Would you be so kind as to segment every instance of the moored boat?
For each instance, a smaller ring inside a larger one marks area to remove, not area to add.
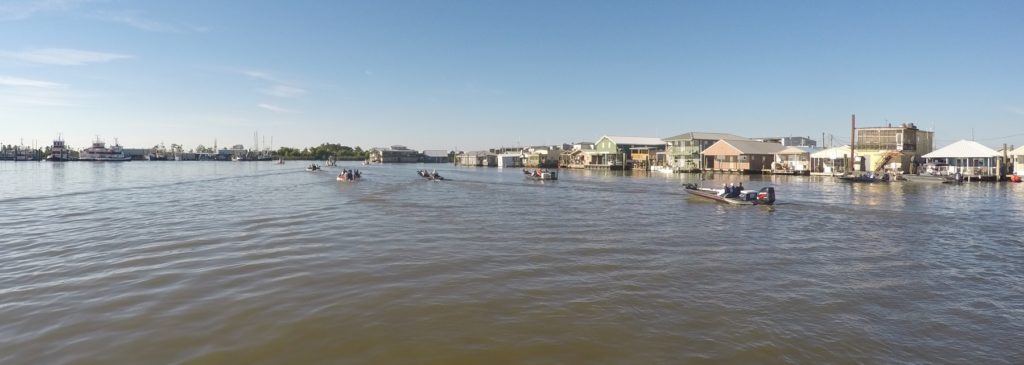
[[[865,174],[861,175],[845,175],[836,177],[839,181],[843,182],[860,183],[886,183],[890,181],[889,175],[887,174],[880,175],[870,174]]]
[[[735,191],[731,191],[728,187],[725,189],[713,189],[700,187],[694,184],[687,184],[684,191],[693,195],[725,203],[736,205],[772,205],[775,201],[775,192],[773,187],[764,187],[759,190],[742,190],[741,186]]]
[[[70,151],[65,144],[64,140],[58,136],[58,139],[55,139],[51,147],[50,154],[44,158],[48,161],[70,161],[71,159]]]
[[[79,161],[94,161],[115,162],[130,161],[130,157],[124,154],[121,146],[115,140],[115,144],[108,149],[103,141],[98,138],[93,142],[92,146],[81,151],[79,157]]]
[[[904,180],[909,182],[922,183],[955,183],[956,181],[954,177],[946,175],[913,174],[905,174],[900,176]]]

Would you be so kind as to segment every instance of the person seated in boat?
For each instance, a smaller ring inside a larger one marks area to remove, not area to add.
[[[734,185],[731,184],[730,187],[729,191],[726,195],[725,197],[728,198],[735,198],[739,196],[739,191],[738,186]]]
[[[728,184],[723,184],[723,188],[721,194],[720,192],[719,196],[723,197],[727,196],[730,192],[730,185]]]
[[[735,188],[734,188],[737,193],[738,194],[743,192],[744,188],[741,181]]]

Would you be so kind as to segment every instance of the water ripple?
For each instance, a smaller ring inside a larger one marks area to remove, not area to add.
[[[414,175],[419,166],[364,166],[365,180],[339,184],[332,173],[306,173],[300,166],[247,163],[132,163],[126,164],[25,164],[0,166],[0,205],[10,214],[0,234],[0,363],[389,363],[963,363],[1016,364],[1024,362],[1018,343],[1024,326],[1024,241],[1014,230],[1024,209],[1021,185],[973,184],[959,186],[849,185],[823,178],[719,175],[703,183],[714,186],[743,179],[746,186],[774,185],[780,196],[775,209],[725,206],[693,198],[680,188],[695,177],[566,170],[554,184],[526,181],[518,170],[437,167],[451,181],[427,182]]]

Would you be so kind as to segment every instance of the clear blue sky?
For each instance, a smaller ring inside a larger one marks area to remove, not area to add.
[[[860,127],[909,122],[936,131],[937,148],[959,139],[975,139],[987,145],[1024,144],[1024,1],[270,1],[146,1],[0,0],[0,142],[33,141],[46,144],[60,132],[71,145],[83,148],[95,135],[132,147],[179,143],[190,149],[199,144],[252,144],[254,130],[278,146],[302,147],[327,142],[366,147],[400,144],[419,149],[467,149],[596,140],[601,134],[664,137],[690,131],[728,132],[746,136],[808,136],[819,140],[823,132],[848,141],[850,113],[856,113]]]

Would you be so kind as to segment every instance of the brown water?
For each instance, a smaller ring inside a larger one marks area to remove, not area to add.
[[[776,185],[780,202],[774,209],[726,206],[686,195],[680,185],[694,177],[563,170],[558,182],[527,182],[518,170],[430,166],[452,181],[427,182],[415,175],[418,165],[360,166],[366,177],[357,183],[335,182],[336,169],[318,173],[303,172],[301,163],[134,162],[120,164],[0,162],[0,364],[298,364],[454,364],[903,363],[1024,364],[1024,184],[914,185],[851,185],[814,177],[742,177],[747,188]],[[709,186],[740,177],[719,176]]]

